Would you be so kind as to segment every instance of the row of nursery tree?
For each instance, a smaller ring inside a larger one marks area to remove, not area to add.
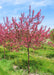
[[[5,57],[5,47],[6,49],[9,45],[9,49],[10,51],[14,51],[14,50],[18,52],[18,51],[22,45],[27,48],[28,52],[28,73],[29,71],[29,49],[30,47],[34,49],[36,49],[36,47],[41,47],[44,42],[46,42],[46,39],[48,39],[50,35],[50,28],[46,30],[47,27],[45,26],[46,27],[41,26],[39,29],[39,24],[41,24],[41,23],[44,18],[44,16],[41,16],[41,10],[36,14],[34,16],[34,10],[31,11],[31,6],[29,6],[29,13],[26,17],[24,12],[23,14],[22,12],[20,19],[19,17],[19,21],[17,23],[17,19],[13,17],[12,16],[12,20],[10,22],[7,16],[5,20],[5,18],[3,18],[4,22],[3,24],[0,24],[0,45],[3,45],[4,49],[4,59]],[[52,45],[54,46],[53,43]]]

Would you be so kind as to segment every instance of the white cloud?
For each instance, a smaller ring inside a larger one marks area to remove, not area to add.
[[[0,4],[5,4],[3,3],[12,4],[25,4],[25,3],[35,6],[39,6],[37,7],[41,6],[45,6],[50,5],[54,3],[54,0],[0,0]]]
[[[54,0],[40,0],[42,1],[34,2],[34,0],[31,4],[33,7],[33,5],[38,7],[43,6],[52,5],[54,2]]]
[[[11,4],[25,4],[26,2],[30,2],[32,0],[28,1],[30,0],[0,0],[0,4],[8,3]]]
[[[30,5],[34,7],[38,7],[42,6],[40,7],[44,6],[53,5],[54,4],[54,0],[0,0],[0,5],[4,4],[4,3],[8,5],[11,5],[9,4],[14,5],[18,5],[23,4]]]
[[[2,9],[2,6],[0,6],[0,9]]]

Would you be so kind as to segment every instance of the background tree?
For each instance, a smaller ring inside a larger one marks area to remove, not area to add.
[[[54,43],[54,29],[52,29],[50,33],[50,38]]]

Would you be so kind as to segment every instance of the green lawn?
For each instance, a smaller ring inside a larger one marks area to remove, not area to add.
[[[27,60],[28,60],[27,55],[27,49],[23,47],[22,49],[21,47],[21,51],[20,49],[18,53],[16,52],[9,52],[6,48],[6,55],[5,53],[6,59],[4,59],[4,55],[3,51],[4,53],[3,49],[4,50],[2,46],[0,46],[0,74],[3,75],[28,75],[28,71],[27,66],[28,65]],[[34,75],[35,75],[35,73],[39,74],[40,75],[54,75],[54,48],[53,48],[49,46],[45,45],[42,49],[32,50],[34,49],[30,48],[30,73],[34,73]]]

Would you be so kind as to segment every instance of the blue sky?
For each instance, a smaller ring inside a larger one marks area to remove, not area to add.
[[[45,16],[45,17],[42,23],[41,24],[41,25],[46,26],[48,27],[46,28],[50,27],[52,30],[54,27],[54,0],[0,0],[0,23],[3,22],[3,17],[4,17],[8,16],[11,21],[11,17],[14,16],[12,17],[17,17],[18,18],[22,12],[25,12],[26,16],[28,14],[29,6],[30,4],[33,11],[34,8],[36,14],[41,8],[41,14]]]

